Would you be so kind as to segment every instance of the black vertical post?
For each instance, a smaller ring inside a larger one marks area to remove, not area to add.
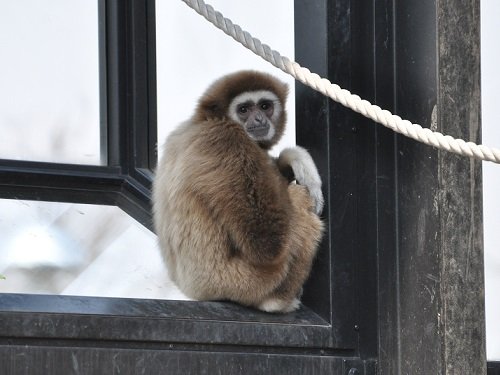
[[[151,182],[151,175],[148,171],[156,166],[156,84],[155,17],[153,0],[127,0],[123,1],[107,0],[105,11],[107,37],[106,62],[108,121],[108,159],[110,165],[121,167],[124,173],[129,174],[145,186],[149,186]]]
[[[442,261],[441,266],[441,291],[442,295],[441,316],[441,331],[443,335],[443,355],[445,359],[444,372],[448,374],[460,373],[486,374],[484,291],[483,223],[482,212],[482,170],[480,161],[457,156],[441,151],[438,156],[438,180],[440,191],[438,198],[440,215]],[[437,119],[438,129],[445,133],[481,144],[480,66],[480,0],[461,1],[457,0],[440,0],[437,7],[438,17],[438,53],[439,57],[438,72],[438,104]]]
[[[397,242],[398,232],[396,211],[398,207],[396,202],[397,194],[396,152],[395,145],[396,134],[383,126],[376,125],[376,150],[375,157],[376,163],[377,241],[378,294],[378,361],[381,374],[400,374],[399,369],[400,358],[399,347],[399,278]],[[374,12],[375,26],[374,36],[376,60],[374,72],[376,83],[375,102],[381,107],[395,113],[395,78],[396,56],[394,29],[394,0],[376,1]]]
[[[356,157],[352,153],[354,137],[348,117],[351,113],[313,90],[301,84],[296,84],[296,97],[297,143],[305,147],[310,151],[318,166],[325,188],[325,206],[323,216],[327,229],[309,281],[306,285],[303,299],[306,305],[313,307],[324,318],[331,322],[334,336],[343,347],[357,348],[355,327],[356,323],[353,262],[354,246],[352,232],[355,226],[355,205],[354,188],[356,179],[354,165]],[[350,0],[337,1],[334,7],[331,2],[324,0],[311,2],[295,1],[295,48],[296,60],[313,71],[334,81],[341,76],[344,83],[349,84],[351,80],[350,27],[350,18],[345,16],[350,10]]]
[[[378,243],[379,265],[379,367],[382,374],[486,374],[484,315],[484,298],[481,191],[481,162],[434,149],[401,136],[396,136],[393,161],[387,151],[379,146],[389,147],[394,136],[379,130],[378,171],[385,173],[395,166],[389,178],[394,182],[394,201],[386,206],[379,198],[379,239]],[[394,44],[394,65],[389,67],[394,73],[394,107],[397,114],[437,131],[476,142],[480,141],[479,52],[479,1],[439,0],[424,0],[416,2],[393,2],[392,36],[388,41]],[[378,37],[377,54],[384,56],[386,43]],[[379,195],[384,189],[390,192],[392,188],[384,183],[379,185]],[[377,69],[377,76],[384,76],[386,71]],[[380,24],[377,35],[385,34]],[[377,18],[387,15],[382,11]],[[394,210],[394,220],[389,214]]]
[[[107,43],[106,39],[107,19],[106,4],[105,0],[99,0],[97,5],[98,9],[98,37],[99,59],[99,100],[100,122],[100,165],[108,165],[108,109],[107,64]]]
[[[376,248],[377,228],[376,224],[375,133],[376,129],[370,121],[298,83],[296,89],[297,131],[297,142],[309,149],[317,164],[324,183],[326,203],[323,216],[327,231],[310,278],[305,288],[304,301],[331,322],[334,336],[342,347],[352,349],[362,358],[374,358],[377,352],[376,335],[377,324],[376,295]],[[299,1],[295,2],[296,59],[302,65],[340,85],[371,100],[374,100],[373,7],[371,2],[363,1],[338,0],[309,2]],[[329,290],[324,289],[324,285],[330,285]]]

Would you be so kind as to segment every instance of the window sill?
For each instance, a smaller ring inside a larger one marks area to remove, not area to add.
[[[335,339],[332,332],[332,326],[305,306],[293,313],[281,315],[264,313],[227,302],[202,302],[67,296],[15,294],[0,294],[0,328],[1,336],[11,338],[21,337],[30,338],[126,341],[211,344],[285,347],[290,348],[333,348]]]

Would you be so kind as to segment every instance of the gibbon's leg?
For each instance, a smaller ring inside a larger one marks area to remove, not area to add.
[[[323,225],[319,218],[314,212],[313,201],[305,187],[299,185],[291,184],[288,189],[294,211],[291,217],[290,228],[290,250],[289,269],[287,275],[280,285],[274,290],[272,294],[259,305],[260,309],[270,312],[287,312],[292,311],[298,308],[300,302],[299,300],[302,287],[310,272],[313,260],[316,254],[317,248],[323,232]]]

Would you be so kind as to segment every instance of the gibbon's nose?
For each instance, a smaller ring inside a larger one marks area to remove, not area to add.
[[[259,112],[257,112],[255,117],[255,121],[259,123],[262,123],[264,120],[264,116]]]

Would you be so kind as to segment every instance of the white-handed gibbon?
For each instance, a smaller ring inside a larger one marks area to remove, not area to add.
[[[298,147],[285,149],[276,161],[267,152],[280,138],[284,130],[286,119],[285,103],[288,91],[287,85],[267,74],[253,71],[242,71],[222,77],[212,84],[201,98],[193,116],[170,134],[164,145],[164,152],[157,169],[153,189],[154,222],[160,248],[171,278],[187,296],[199,300],[229,300],[270,312],[288,312],[298,309],[302,286],[309,274],[324,227],[318,216],[324,206],[320,178],[312,158],[305,149]]]

